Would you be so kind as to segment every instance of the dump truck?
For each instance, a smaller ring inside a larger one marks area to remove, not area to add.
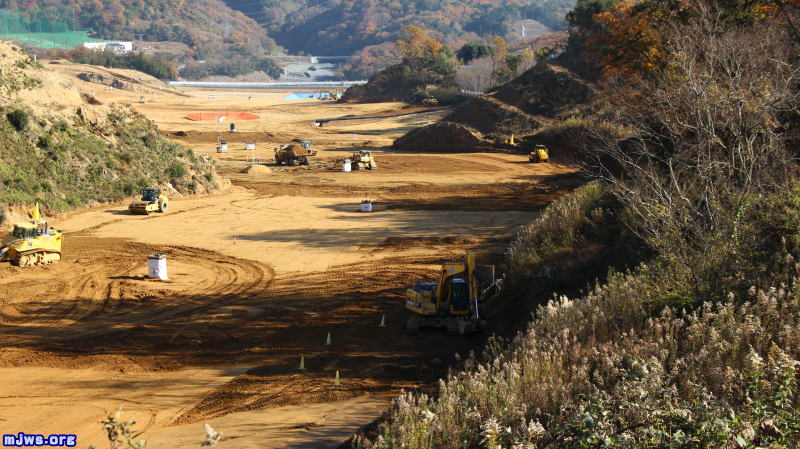
[[[0,242],[0,261],[8,261],[15,266],[26,267],[56,263],[62,259],[61,250],[63,237],[62,232],[50,226],[46,221],[42,220],[37,203],[32,213],[30,222],[15,224],[12,232]]]
[[[147,187],[142,190],[141,200],[134,201],[130,203],[128,209],[133,214],[147,215],[152,212],[156,212],[163,213],[167,211],[168,205],[168,199],[166,195],[162,193],[160,188],[154,187]]]
[[[464,259],[443,264],[439,276],[438,282],[420,282],[405,292],[405,309],[411,313],[406,323],[406,332],[411,335],[417,334],[420,328],[438,327],[447,329],[448,334],[461,335],[484,330],[486,326],[486,318],[496,310],[502,291],[503,279],[495,279],[495,270],[493,265],[476,265],[474,253],[468,252]]]
[[[275,161],[276,165],[281,165],[284,163],[289,166],[304,165],[309,165],[309,158],[316,155],[317,151],[309,148],[302,144],[291,143],[282,145],[274,149]]]
[[[353,153],[351,160],[352,166],[353,169],[358,170],[364,169],[375,170],[377,169],[377,163],[374,158],[369,151],[361,151],[361,150]]]
[[[549,149],[544,145],[538,144],[534,147],[534,151],[529,153],[529,161],[536,163],[543,162],[549,162]]]

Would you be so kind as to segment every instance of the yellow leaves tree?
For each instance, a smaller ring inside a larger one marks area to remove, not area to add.
[[[592,44],[597,43],[603,44],[591,47],[603,48],[602,65],[604,75],[618,75],[629,77],[639,73],[652,73],[662,66],[665,60],[665,52],[657,29],[653,26],[652,17],[645,12],[634,8],[635,3],[629,0],[624,0],[612,5],[611,10],[594,15],[594,20],[604,28],[604,32],[596,34],[590,39]]]
[[[436,57],[443,45],[437,40],[431,37],[422,29],[413,25],[408,25],[400,33],[400,38],[397,42],[397,46],[404,58],[413,59],[421,58],[428,54]]]

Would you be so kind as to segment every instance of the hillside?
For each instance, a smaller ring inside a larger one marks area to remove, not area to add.
[[[90,0],[42,0],[32,3],[9,0],[0,0],[0,8],[20,8],[19,13],[31,20],[42,20],[49,24],[51,20],[66,22],[72,28],[91,29],[95,38],[133,41],[138,40],[161,42],[165,41],[182,43],[190,47],[189,60],[205,60],[209,63],[237,61],[241,59],[262,59],[269,55],[282,52],[256,22],[240,12],[227,7],[222,0],[184,0],[164,2],[141,0],[126,2],[115,0],[102,2]],[[178,59],[177,63],[189,62]]]
[[[383,2],[375,0],[332,0],[309,2],[295,0],[285,1],[264,0],[260,2],[249,0],[226,0],[227,4],[245,13],[263,25],[270,35],[282,46],[292,52],[304,52],[317,55],[351,55],[367,46],[395,40],[397,33],[407,25],[415,25],[430,31],[436,38],[446,41],[466,41],[495,34],[512,38],[521,31],[514,29],[516,21],[524,17],[538,21],[547,27],[559,29],[564,27],[563,17],[574,4],[573,0],[514,0],[500,3],[476,0],[458,1],[454,0]],[[537,27],[528,26],[529,32],[533,32]]]
[[[79,90],[72,80],[34,63],[30,57],[19,48],[6,43],[0,43],[0,69],[4,75],[0,87],[0,177],[0,205],[29,204],[38,201],[49,210],[63,211],[87,205],[93,202],[118,199],[135,194],[144,186],[170,183],[181,193],[202,193],[218,189],[218,180],[213,164],[161,136],[155,126],[128,107],[112,104],[102,104],[93,97],[91,92]]]

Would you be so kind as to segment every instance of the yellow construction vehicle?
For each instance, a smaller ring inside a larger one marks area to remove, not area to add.
[[[530,152],[529,157],[529,161],[536,163],[541,162],[549,162],[549,152],[548,148],[544,145],[539,144],[534,147],[534,151]]]
[[[31,215],[31,221],[27,223],[21,223],[15,224],[12,233],[5,238],[0,244],[0,261],[9,261],[14,265],[25,267],[55,263],[61,260],[62,233],[54,228],[49,226],[47,222],[42,220],[37,203]]]
[[[168,199],[166,195],[162,193],[160,188],[154,187],[147,187],[142,190],[142,195],[141,200],[131,202],[128,208],[131,213],[147,215],[151,212],[158,212],[162,213],[167,211],[168,205]]]
[[[417,334],[420,328],[431,327],[446,327],[448,334],[461,334],[482,331],[486,324],[485,318],[495,309],[502,290],[502,279],[495,279],[494,266],[490,265],[477,266],[473,252],[468,252],[464,260],[443,263],[438,282],[419,283],[413,288],[407,290],[405,296],[405,307],[411,314],[406,324],[406,332],[412,335]]]
[[[310,141],[300,141],[299,139],[295,139],[299,144],[294,143],[288,144],[283,144],[274,149],[274,154],[276,166],[285,163],[290,166],[303,165],[309,165],[310,161],[309,158],[317,154],[316,150],[310,149],[311,143]]]
[[[374,158],[369,151],[361,151],[361,150],[353,153],[351,160],[352,162],[352,168],[356,170],[366,169],[373,170],[377,170],[377,163]]]

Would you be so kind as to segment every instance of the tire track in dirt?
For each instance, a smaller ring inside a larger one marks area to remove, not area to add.
[[[50,291],[45,281],[7,294],[13,303],[0,309],[0,319],[5,325],[0,331],[0,345],[18,345],[48,339],[66,340],[106,334],[150,323],[167,321],[176,317],[201,313],[220,306],[234,304],[266,289],[274,276],[272,269],[257,262],[222,255],[213,251],[181,246],[158,247],[115,239],[97,239],[86,236],[72,235],[67,241],[73,247],[64,251],[67,256],[63,262],[52,267],[51,276],[62,279],[60,291]],[[143,267],[146,255],[155,252],[166,253],[173,264],[188,264],[207,277],[187,284],[184,290],[177,292],[167,289],[171,285],[143,279],[132,272]],[[37,298],[33,302],[26,298]]]
[[[406,255],[383,251],[381,256],[365,262],[334,266],[318,273],[282,273],[277,275],[270,289],[263,293],[263,299],[253,304],[290,326],[277,330],[269,340],[291,342],[271,349],[273,353],[292,352],[294,347],[314,348],[321,344],[325,334],[306,336],[315,330],[336,327],[335,340],[361,338],[377,325],[377,321],[368,323],[366,329],[357,317],[373,314],[375,320],[381,319],[375,308],[399,306],[399,295],[395,293],[418,279],[430,278],[443,261],[456,259],[464,254],[461,248],[441,246],[436,254]],[[373,342],[375,346],[365,345],[353,354],[351,349],[339,355],[318,353],[319,349],[306,349],[309,372],[298,372],[289,366],[276,368],[274,360],[282,360],[283,356],[271,356],[268,365],[258,366],[207,393],[193,406],[182,411],[172,420],[172,424],[186,424],[210,420],[231,413],[291,405],[336,401],[367,395],[393,394],[402,389],[418,386],[413,381],[386,374],[385,368],[359,366],[361,358],[372,351],[390,350],[391,345]],[[333,367],[349,375],[341,387],[333,387]],[[417,356],[398,349],[398,360],[388,361],[389,365],[401,364]],[[394,339],[395,330],[386,330],[384,338]],[[350,323],[344,329],[336,326],[343,321]],[[388,298],[391,302],[381,306]],[[354,356],[355,362],[348,361]]]

